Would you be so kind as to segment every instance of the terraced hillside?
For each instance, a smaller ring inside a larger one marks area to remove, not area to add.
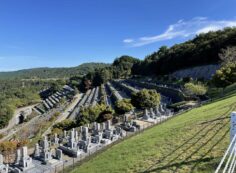
[[[217,101],[213,103],[200,107],[178,116],[160,125],[158,125],[142,133],[124,141],[112,147],[83,164],[75,169],[72,173],[90,173],[99,172],[108,173],[133,172],[148,173],[152,172],[165,173],[175,172],[188,173],[205,173],[214,172],[229,143],[229,124],[230,120],[229,116],[231,112],[236,110],[236,95]]]

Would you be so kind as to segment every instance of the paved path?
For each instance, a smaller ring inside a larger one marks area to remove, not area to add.
[[[35,105],[31,105],[19,108],[16,109],[12,118],[9,122],[7,127],[6,127],[2,129],[0,129],[0,133],[3,133],[9,130],[10,129],[12,129],[15,125],[16,127],[16,116],[22,111],[24,111],[28,109],[32,109],[33,107],[37,105],[38,104],[33,104]]]
[[[42,136],[43,136],[50,133],[51,132],[51,128],[52,128],[54,124],[58,123],[68,118],[71,112],[77,104],[81,98],[81,94],[76,94],[78,95],[75,95],[73,100],[72,103],[71,102],[62,114],[61,112],[61,114],[53,124],[44,132]]]
[[[44,117],[51,117],[48,115],[51,115],[57,111],[61,112],[60,111],[59,109],[54,109],[54,110],[42,115],[37,116],[33,118],[29,121],[19,125],[15,125],[14,121],[12,119],[12,121],[7,128],[3,129],[1,129],[6,135],[1,139],[0,140],[1,143],[3,141],[9,139],[15,134],[25,127],[26,127],[39,121],[43,121],[41,120],[46,118]],[[80,98],[80,94],[77,94],[72,102],[66,109],[58,118],[55,122],[56,123],[60,122],[66,119],[69,115],[69,114],[73,109],[79,100]],[[32,106],[25,107],[18,109],[17,109],[16,113],[18,113],[24,109],[29,108],[27,107],[32,107],[35,105],[30,105]],[[51,128],[54,124],[45,132],[45,134],[50,133],[51,129]]]
[[[77,94],[74,98],[72,102],[61,115],[62,116],[58,117],[58,119],[54,122],[56,123],[60,122],[68,118],[68,117],[71,112],[75,107],[81,98],[82,94]]]

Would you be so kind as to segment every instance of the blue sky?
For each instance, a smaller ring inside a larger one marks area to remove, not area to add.
[[[220,29],[227,26],[236,26],[236,0],[131,0],[1,0],[0,5],[0,71],[4,71],[22,69],[34,67],[63,67],[76,66],[85,62],[112,62],[115,58],[125,54],[143,59],[147,55],[157,50],[160,46],[165,45],[169,46],[189,39],[202,32]]]

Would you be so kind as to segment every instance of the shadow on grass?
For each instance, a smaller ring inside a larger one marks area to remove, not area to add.
[[[190,165],[195,163],[199,163],[208,162],[215,159],[216,158],[210,157],[206,158],[203,158],[186,161],[183,161],[170,164],[159,167],[149,171],[145,171],[145,173],[155,172],[159,172],[163,170],[166,170],[172,168],[179,167],[185,165]]]
[[[204,156],[201,158],[196,160],[188,161],[187,160],[191,159],[191,157],[195,154],[212,140],[218,133],[218,132],[222,130],[229,121],[226,122],[218,128],[217,129],[215,133],[205,142],[190,154],[185,160],[180,162],[174,163],[178,158],[195,145],[202,139],[207,136],[207,134],[218,126],[222,122],[217,123],[205,132],[203,133],[204,130],[211,124],[216,121],[209,121],[206,123],[204,123],[204,127],[194,134],[193,136],[183,143],[178,147],[162,158],[160,159],[154,164],[144,171],[140,172],[143,173],[147,173],[163,170],[167,168],[174,167],[176,167],[176,169],[172,171],[176,172],[180,166],[182,166],[187,163],[190,164],[190,162],[194,162],[197,161],[192,170],[193,171],[199,163],[200,162],[205,162],[205,161],[210,158],[204,158]],[[183,148],[187,144],[192,141],[194,141],[192,140],[198,136],[200,136],[200,137],[194,144],[189,146],[186,148],[176,157],[163,166],[159,167],[155,167],[158,165],[156,164],[160,164],[169,157],[177,152],[178,150]],[[208,151],[206,154],[210,153],[214,147],[226,136],[229,130],[228,128],[227,130],[222,138],[222,139],[218,140]],[[235,107],[232,103],[232,105],[230,105],[230,109],[226,112],[218,117],[218,120],[221,120],[221,118],[230,112]]]
[[[225,123],[219,128],[217,130],[209,139],[196,149],[194,149],[196,150],[192,152],[185,160],[186,161],[190,159],[191,159],[191,157],[198,153],[201,149],[205,146],[212,140],[213,140],[218,133],[219,132],[223,129],[228,122]],[[175,167],[177,168],[172,172],[176,173],[178,171],[179,167]],[[216,145],[221,141],[217,141],[218,143],[213,145],[214,146]],[[229,129],[227,129],[227,131],[228,133]]]
[[[230,130],[228,129],[220,139],[216,141],[214,145],[212,145],[212,147],[205,153],[204,154],[201,158],[201,159],[205,159],[203,158],[212,151],[214,147],[218,145],[226,136],[226,134],[227,136]],[[190,173],[194,173],[193,172],[195,169],[199,164],[199,162],[197,163],[195,163],[191,169]]]

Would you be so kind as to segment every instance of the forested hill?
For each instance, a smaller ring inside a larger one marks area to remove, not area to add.
[[[97,69],[98,69],[110,66],[109,64],[101,63],[86,63],[79,65],[79,66],[67,68],[46,68],[48,67],[40,68],[35,68],[22,70],[10,72],[0,72],[0,79],[39,79],[58,78],[66,78],[74,76],[82,76]]]
[[[236,50],[236,28],[225,28],[225,29],[213,32],[209,32],[204,34],[200,34],[191,40],[187,41],[183,43],[177,44],[171,47],[163,46],[157,51],[148,56],[143,60],[138,59],[127,55],[121,57],[114,60],[113,64],[109,67],[103,68],[87,74],[83,79],[82,87],[87,89],[92,87],[101,85],[111,79],[127,78],[135,75],[150,76],[156,76],[160,77],[166,75],[172,74],[177,71],[180,70],[207,65],[212,65],[208,68],[214,67],[214,69],[207,69],[206,71],[210,72],[214,72],[218,68],[220,64],[224,64],[230,54]],[[195,74],[195,78],[197,78],[198,74]],[[208,74],[206,75],[210,76],[213,74]],[[224,54],[227,56],[222,56]],[[190,75],[189,77],[194,77]],[[234,55],[230,58],[234,57]]]
[[[211,64],[218,64],[221,60],[219,56],[222,50],[228,47],[236,46],[236,28],[226,28],[222,30],[197,35],[194,39],[188,41],[180,44],[177,44],[169,48],[165,46],[163,46],[156,52],[146,57],[145,60],[135,64],[132,70],[133,74],[148,75],[160,75],[169,74],[175,71],[187,68]]]

